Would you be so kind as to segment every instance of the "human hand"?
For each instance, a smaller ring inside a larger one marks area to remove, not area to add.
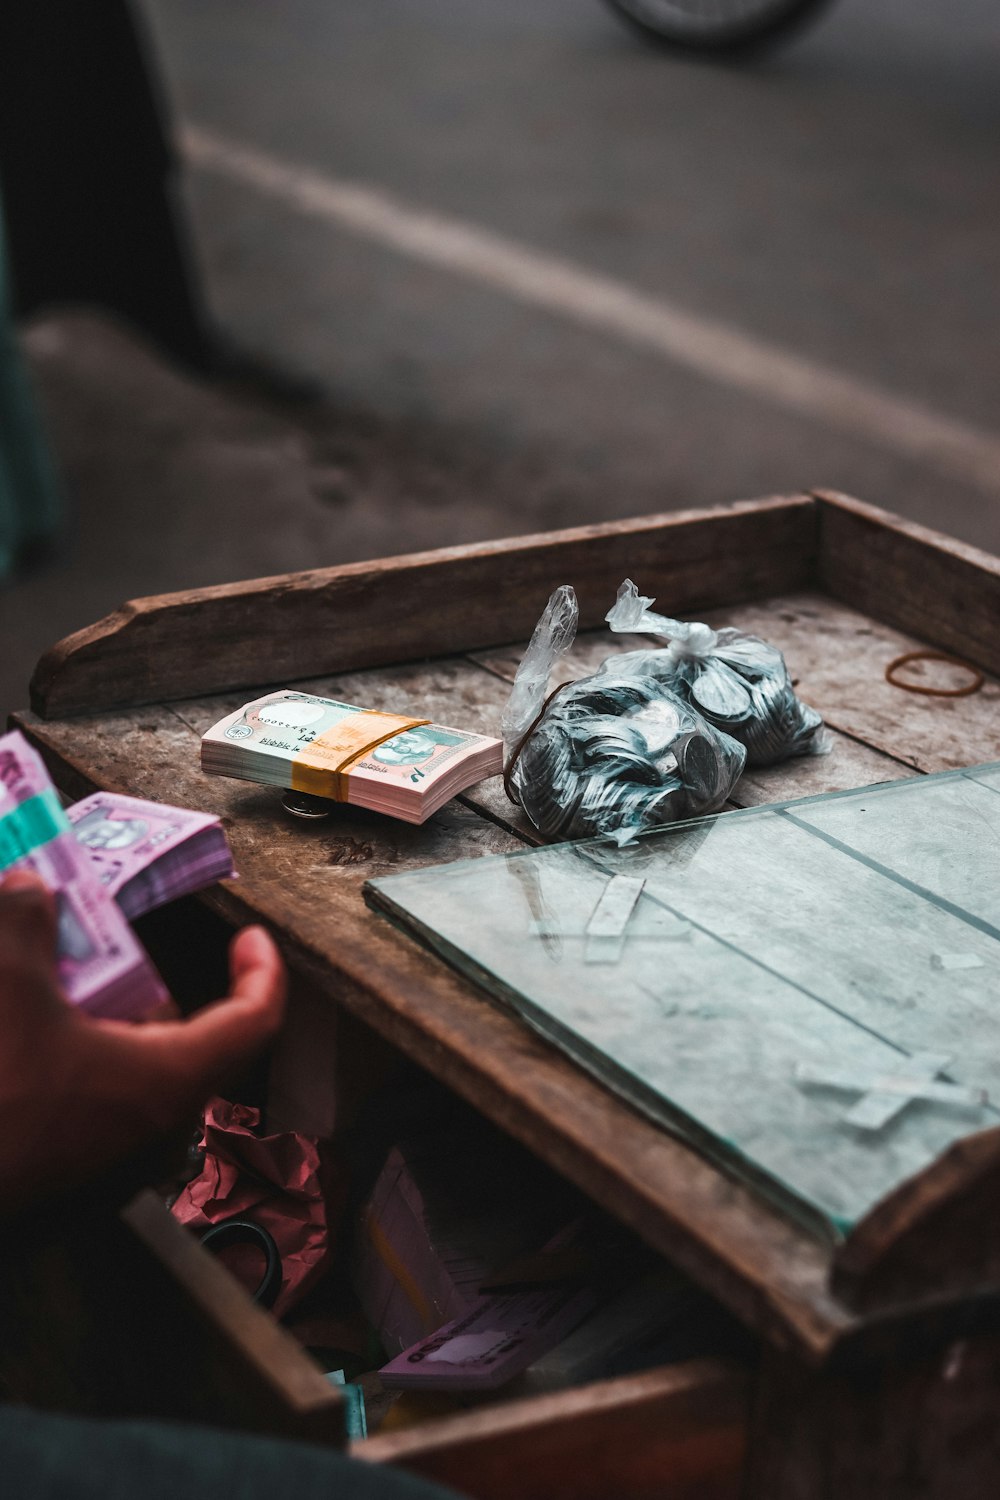
[[[59,985],[56,968],[56,917],[54,900],[37,876],[14,872],[0,886],[0,1215],[6,1216],[45,1196],[77,1187],[143,1155],[179,1129],[193,1128],[204,1100],[244,1066],[277,1034],[284,1010],[285,974],[277,949],[264,929],[251,927],[238,933],[230,946],[230,995],[184,1019],[155,1019],[139,1025],[90,1017],[68,1003]]]

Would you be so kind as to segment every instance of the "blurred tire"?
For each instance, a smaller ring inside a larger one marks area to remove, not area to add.
[[[796,31],[824,10],[833,0],[605,0],[611,9],[627,24],[652,43],[673,50],[695,53],[737,56],[777,43]]]

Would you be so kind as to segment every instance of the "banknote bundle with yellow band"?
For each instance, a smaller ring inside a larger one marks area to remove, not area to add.
[[[211,727],[202,737],[201,765],[208,774],[234,777],[380,813],[421,824],[458,793],[501,770],[502,750],[500,740],[468,730],[448,727],[420,717],[377,711],[294,689],[271,691],[242,706]]]
[[[427,719],[408,718],[371,710],[362,710],[352,714],[318,736],[295,756],[291,764],[291,786],[294,790],[341,802],[348,802],[348,778],[351,767],[382,744],[399,734],[429,724]]]

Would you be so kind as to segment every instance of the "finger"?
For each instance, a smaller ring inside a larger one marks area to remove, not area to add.
[[[47,893],[48,888],[39,875],[32,870],[26,869],[10,869],[0,879],[0,891],[13,892],[20,890],[40,890]]]
[[[246,1065],[275,1034],[282,1020],[285,995],[285,970],[272,941],[261,930],[249,930],[234,941],[231,949],[232,995],[186,1020],[154,1021],[141,1025],[89,1017],[59,1002],[55,985],[26,982],[24,972],[0,976],[0,1011],[9,996],[13,1010],[3,1015],[1,1056],[24,1060],[18,1132],[0,1140],[0,1213],[45,1192],[84,1181],[96,1168],[122,1164],[123,1181],[132,1180],[137,1161],[178,1128],[190,1128],[206,1098]],[[39,1055],[38,1032],[22,1038],[16,1022],[31,1017],[34,1006],[24,1003],[34,987],[60,1008],[59,1023],[43,1032],[43,1051]],[[32,883],[18,883],[5,895],[6,911],[14,910],[19,926],[23,907],[50,913],[51,901]],[[54,1108],[57,1117],[74,1123],[68,1131],[54,1130],[48,1113]],[[37,1087],[38,1055],[44,1056],[44,1089]]]
[[[183,1014],[173,997],[169,997],[155,1002],[149,1010],[131,1017],[133,1024],[143,1024],[174,1021],[182,1018]]]
[[[193,1066],[200,1067],[200,1086],[214,1087],[226,1074],[238,1070],[253,1059],[277,1034],[283,1018],[287,988],[284,964],[273,941],[262,927],[249,927],[237,934],[230,947],[231,989],[228,997],[190,1016],[183,1027]]]
[[[162,1101],[183,1108],[193,1102],[196,1107],[228,1077],[248,1064],[275,1037],[283,1019],[286,991],[285,969],[276,947],[263,929],[250,927],[239,934],[231,946],[231,995],[174,1024],[152,1024],[133,1031],[134,1045],[142,1050],[145,1060],[162,1071],[174,1099]]]
[[[32,971],[50,978],[55,968],[57,922],[55,901],[45,884],[37,875],[27,871],[15,871],[8,874],[0,886],[0,968],[9,971]]]
[[[264,928],[252,925],[237,933],[230,946],[231,997],[249,1005],[271,1006],[277,1002],[283,1010],[287,987],[287,980],[283,961],[273,940]]]

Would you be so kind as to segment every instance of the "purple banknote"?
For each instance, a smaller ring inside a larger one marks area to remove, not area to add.
[[[69,1000],[96,1015],[115,1017],[139,1017],[167,997],[163,983],[125,918],[92,869],[88,854],[77,840],[40,757],[18,731],[0,737],[0,871],[13,867],[35,871],[56,896],[58,919],[58,972]]]
[[[600,1292],[594,1283],[572,1279],[515,1290],[484,1293],[467,1311],[402,1352],[378,1371],[384,1387],[464,1391],[491,1390],[520,1374],[540,1356],[564,1339],[597,1305]],[[573,1244],[580,1230],[576,1221],[557,1233],[543,1249],[553,1253]]]
[[[227,839],[217,816],[100,791],[68,808],[68,816],[80,845],[84,846],[97,878],[131,920],[169,901],[235,875]]]

